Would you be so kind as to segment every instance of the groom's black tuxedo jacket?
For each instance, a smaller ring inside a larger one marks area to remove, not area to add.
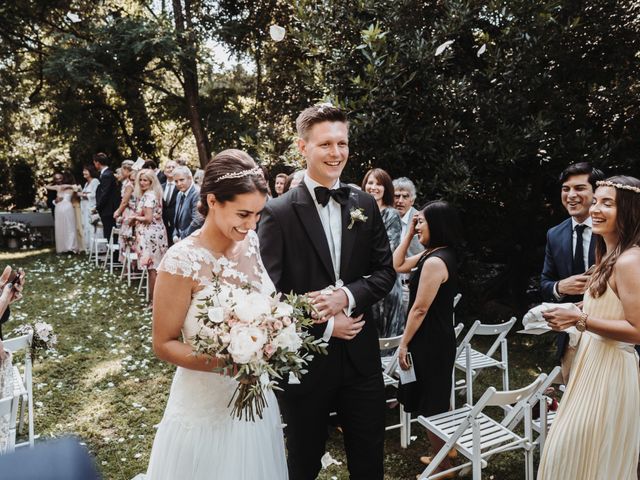
[[[365,326],[356,337],[348,341],[332,338],[329,343],[329,356],[342,355],[343,348],[357,371],[364,375],[370,375],[380,370],[380,358],[377,331],[371,316],[371,306],[386,295],[392,288],[396,278],[387,235],[379,210],[372,196],[352,188],[350,194],[348,205],[342,206],[341,279],[354,297],[356,306],[352,316],[364,314]],[[328,244],[314,200],[306,185],[303,183],[285,194],[268,202],[263,211],[258,230],[263,262],[278,291],[284,293],[292,292],[302,294],[323,289],[336,282]],[[315,384],[322,383],[323,372],[329,362],[328,356],[316,355],[309,369],[309,373],[303,376],[302,386],[288,385],[289,389],[302,391]],[[350,211],[362,207],[367,218],[366,222],[357,222],[349,229],[351,221]],[[312,333],[317,338],[321,338],[327,325],[321,324],[314,327]]]

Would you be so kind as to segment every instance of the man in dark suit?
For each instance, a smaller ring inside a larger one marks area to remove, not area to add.
[[[175,168],[173,173],[176,186],[179,191],[176,202],[177,204],[175,211],[173,236],[174,243],[183,239],[196,228],[191,228],[197,216],[197,206],[200,194],[199,187],[194,184],[192,174],[189,168],[184,166]]]
[[[570,217],[548,231],[543,271],[541,277],[541,288],[543,300],[550,302],[578,302],[582,301],[589,276],[583,273],[595,262],[595,239],[592,234],[592,225],[589,213],[597,181],[604,178],[603,172],[592,167],[589,163],[581,162],[569,166],[560,174],[561,192],[561,200]],[[560,332],[557,341],[559,362],[563,355],[568,341],[568,333]]]
[[[311,293],[318,315],[318,324],[310,331],[314,337],[328,340],[328,355],[316,355],[299,384],[288,383],[280,399],[286,427],[289,473],[291,480],[314,480],[321,467],[320,459],[325,452],[329,414],[336,410],[343,430],[350,479],[382,480],[383,476],[383,460],[385,400],[376,327],[372,320],[371,306],[391,290],[396,277],[386,232],[376,202],[370,195],[341,183],[339,179],[348,158],[348,125],[345,113],[330,105],[324,104],[305,109],[297,118],[298,148],[307,161],[307,172],[300,186],[268,202],[264,209],[258,230],[264,264],[279,292]]]
[[[104,153],[98,153],[93,156],[93,162],[96,169],[99,173],[99,184],[96,191],[96,209],[101,219],[103,227],[104,237],[109,239],[115,223],[113,215],[119,206],[120,202],[120,192],[115,177],[109,167],[110,161],[109,157]]]
[[[58,196],[58,190],[47,190],[47,205],[51,210],[52,216],[55,217],[55,201]],[[55,172],[53,176],[53,185],[61,185],[63,182],[63,175],[59,172]]]
[[[167,231],[168,243],[170,247],[173,243],[173,239],[174,221],[176,205],[176,200],[179,192],[174,181],[174,171],[177,166],[176,162],[172,160],[168,160],[165,164],[164,169],[165,182],[162,183],[163,193],[163,208],[162,212],[163,218],[163,222]]]

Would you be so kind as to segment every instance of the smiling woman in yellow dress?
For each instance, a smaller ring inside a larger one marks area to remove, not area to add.
[[[582,333],[579,346],[572,366],[570,379],[542,454],[537,480],[562,480],[567,479],[596,480],[615,479],[620,480],[637,479],[637,466],[640,447],[640,383],[638,358],[633,346],[640,343],[640,231],[640,180],[627,176],[615,176],[599,182],[590,211],[593,222],[593,233],[599,235],[596,248],[596,267],[586,292],[582,311],[558,308],[551,310],[544,314],[551,327],[559,332],[573,326]]]

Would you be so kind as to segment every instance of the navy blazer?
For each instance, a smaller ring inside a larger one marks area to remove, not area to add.
[[[573,234],[571,217],[561,223],[548,230],[543,271],[541,277],[541,292],[544,301],[551,302],[556,302],[557,300],[553,293],[555,283],[571,276],[572,274],[573,251],[572,238]],[[587,269],[595,263],[595,235],[592,233],[589,249],[588,262]],[[565,299],[568,301],[573,301],[574,297]],[[579,301],[582,299],[578,299],[574,301]]]
[[[173,235],[182,239],[188,237],[189,228],[194,220],[197,218],[197,205],[200,193],[199,187],[197,185],[193,184],[188,191],[187,197],[185,199],[181,210],[178,210],[180,203],[180,195],[177,196],[175,210],[174,231]]]

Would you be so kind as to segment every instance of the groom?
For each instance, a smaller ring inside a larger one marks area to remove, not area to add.
[[[306,159],[307,171],[302,184],[268,203],[263,211],[259,231],[263,262],[279,292],[311,293],[318,313],[318,322],[311,333],[328,341],[328,355],[317,354],[300,383],[287,385],[281,399],[286,431],[290,480],[314,480],[318,474],[328,434],[329,412],[337,411],[343,431],[350,479],[382,480],[383,476],[383,459],[385,400],[376,327],[371,318],[371,306],[391,290],[396,278],[387,236],[375,199],[367,194],[339,182],[348,157],[348,122],[344,112],[326,103],[305,109],[296,120],[299,150]]]

